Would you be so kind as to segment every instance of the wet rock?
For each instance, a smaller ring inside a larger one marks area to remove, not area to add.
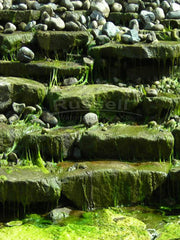
[[[27,10],[28,7],[27,6],[25,3],[20,3],[18,6],[19,10]]]
[[[40,10],[41,6],[41,4],[39,2],[35,1],[33,1],[30,6],[31,6],[31,9],[36,10]]]
[[[0,144],[0,153],[6,153],[9,149],[9,148],[13,146],[15,139],[15,135],[14,131],[11,127],[11,126],[4,123],[0,123],[0,130],[1,128],[0,135],[0,141],[1,143],[4,142],[2,143],[4,144]]]
[[[132,19],[129,23],[129,28],[132,29],[137,29],[135,30],[139,31],[139,23],[137,19]]]
[[[98,27],[98,22],[95,20],[93,20],[90,25],[89,27],[93,29],[97,29]]]
[[[151,43],[157,41],[156,34],[153,32],[149,32],[151,33],[148,33],[146,37],[146,41],[147,43]]]
[[[61,0],[61,6],[63,6],[67,8],[68,10],[73,11],[74,11],[74,7],[71,1],[69,0]]]
[[[67,217],[69,217],[70,213],[72,210],[72,209],[64,207],[65,208],[58,208],[54,209],[49,213],[47,217],[53,221],[54,222],[58,222],[58,221],[63,219]]]
[[[140,19],[144,24],[145,25],[150,22],[154,22],[155,21],[155,17],[154,13],[149,11],[143,10],[140,12],[139,18],[140,16]]]
[[[82,8],[83,4],[83,2],[81,1],[75,0],[77,1],[71,1],[71,2],[73,5],[75,10],[78,10]]]
[[[168,1],[162,1],[161,3],[161,7],[164,11],[166,13],[169,11],[170,7],[170,5]]]
[[[35,27],[36,23],[36,21],[32,21],[28,23],[25,28],[25,31],[29,31],[33,29]]]
[[[155,89],[147,89],[146,93],[148,97],[156,97],[158,95],[158,91]]]
[[[133,12],[138,12],[139,8],[139,5],[137,4],[131,3],[127,5],[126,4],[125,11],[126,12],[130,12],[135,13]]]
[[[121,39],[123,43],[128,43],[132,44],[135,43],[140,42],[140,37],[139,39],[138,31],[136,29],[132,29],[126,32],[126,33],[121,36]]]
[[[101,35],[97,36],[95,40],[96,40],[96,45],[102,45],[106,43],[110,42],[110,38],[106,35]]]
[[[25,118],[30,114],[32,114],[36,112],[36,108],[32,106],[27,106],[26,108],[25,106],[23,113],[22,114],[23,118]]]
[[[108,18],[107,17],[109,16],[110,10],[109,6],[105,0],[94,0],[96,1],[92,1],[91,4],[91,8],[92,12],[94,10],[96,10],[102,13],[104,17]]]
[[[161,8],[159,7],[155,9],[154,12],[155,16],[157,20],[163,20],[165,17],[164,10]]]
[[[180,11],[170,11],[166,14],[166,18],[171,19],[180,19]]]
[[[12,152],[8,154],[7,159],[7,160],[9,163],[13,163],[17,164],[18,162],[18,158],[16,153]]]
[[[115,23],[111,22],[106,22],[108,23],[105,23],[103,27],[102,32],[108,36],[110,38],[112,38],[116,36],[120,31],[118,27],[113,24]]]
[[[174,2],[172,3],[171,3],[169,11],[175,12],[176,11],[180,11],[180,4]]]
[[[84,124],[88,127],[90,127],[98,123],[98,118],[97,114],[93,113],[88,113],[84,115],[83,120]]]
[[[14,1],[10,0],[3,0],[3,9],[10,9],[12,5],[12,2]]]
[[[69,77],[71,78],[67,78],[63,80],[63,84],[64,86],[68,86],[76,84],[78,82],[77,78],[73,77]]]
[[[19,103],[13,102],[12,105],[13,111],[19,115],[19,113],[20,115],[26,106],[25,103]]]
[[[77,147],[75,147],[73,151],[73,157],[78,160],[79,159],[81,159],[81,152],[79,148]]]
[[[35,118],[31,120],[31,123],[34,124],[40,125],[42,127],[46,127],[46,125],[42,120],[38,118]]]
[[[65,25],[65,29],[69,31],[78,31],[79,29],[79,25],[76,23],[72,21],[68,21],[70,22],[66,22]]]
[[[48,26],[45,24],[38,24],[33,27],[37,30],[46,31],[48,30]]]
[[[51,30],[55,29],[56,30],[61,30],[65,28],[65,24],[63,20],[59,17],[49,17],[51,18],[46,18],[45,20],[45,24],[47,24],[48,28]]]
[[[91,6],[91,4],[89,0],[85,0],[83,3],[83,7],[81,7],[85,10],[89,10]]]
[[[19,49],[17,56],[18,60],[21,62],[27,63],[33,60],[34,58],[34,54],[32,50],[26,47],[23,47]]]
[[[46,112],[44,111],[40,117],[41,120],[46,123],[49,123],[51,127],[55,127],[58,123],[58,119],[54,116],[52,116],[54,115],[48,112]]]
[[[5,115],[4,114],[0,114],[0,123],[6,123],[7,121],[7,119]]]
[[[116,2],[112,4],[111,8],[111,12],[121,12],[122,10],[122,5],[119,3]]]
[[[19,120],[19,116],[16,114],[14,114],[8,118],[8,123],[11,124]]]
[[[13,23],[9,22],[7,24],[6,22],[4,33],[14,33],[12,32],[16,31],[16,27]]]

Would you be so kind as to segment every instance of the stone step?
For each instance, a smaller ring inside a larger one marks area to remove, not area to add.
[[[32,61],[29,63],[23,63],[16,61],[0,61],[0,75],[5,76],[11,76],[22,77],[31,78],[44,83],[48,83],[49,84],[52,80],[53,76],[57,78],[59,84],[61,80],[66,77],[77,77],[79,78],[84,73],[87,68],[87,67],[77,63],[73,62],[54,60],[48,59],[46,60]]]
[[[34,159],[40,150],[42,158],[46,161],[52,161],[52,159],[57,162],[63,159],[93,160],[94,159],[117,159],[120,161],[128,161],[132,162],[141,161],[169,161],[173,157],[174,141],[173,135],[167,130],[160,128],[149,128],[145,125],[137,126],[122,124],[111,124],[106,127],[96,126],[89,128],[88,130],[82,125],[72,127],[58,128],[46,131],[38,131],[25,134],[22,138],[17,147],[18,155],[23,157],[27,155],[27,150]]]
[[[171,170],[171,164],[167,163],[153,162],[132,163],[113,161],[96,161],[94,162],[79,162],[75,163],[69,162],[65,162],[59,163],[58,168],[54,169],[52,173],[45,173],[36,167],[8,167],[8,172],[6,168],[0,168],[0,189],[2,194],[0,196],[0,203],[8,203],[16,207],[22,204],[26,212],[26,206],[30,206],[33,204],[46,204],[48,208],[49,203],[57,203],[59,199],[61,204],[67,204],[67,202],[61,202],[62,197],[67,199],[75,206],[79,209],[90,210],[97,208],[134,204],[161,204],[161,196],[164,196],[163,200],[170,197],[174,198],[179,193],[179,189],[173,189],[176,191],[169,196],[168,186],[170,186],[174,183],[177,185],[179,182],[178,176],[179,172],[174,169]],[[178,204],[180,199],[176,198]],[[170,180],[169,185],[167,183],[169,178]],[[156,193],[156,198],[154,198],[154,193]],[[40,209],[43,205],[39,205]]]
[[[27,107],[28,106],[33,106],[37,104],[41,104],[43,101],[45,97],[46,93],[46,87],[42,84],[32,80],[24,78],[12,77],[0,77],[0,113],[4,113],[6,112],[10,109],[13,102],[25,103]],[[18,67],[17,69],[13,69],[17,71]]]
[[[6,24],[7,22],[11,22],[15,24],[18,24],[22,22],[29,23],[27,22],[31,21],[35,20],[36,21],[40,19],[40,16],[41,14],[39,10],[13,10],[8,9],[4,10],[0,10],[0,23],[2,24]]]
[[[180,111],[180,96],[175,94],[167,93],[158,93],[156,97],[150,97],[141,91],[132,87],[119,87],[114,85],[106,84],[92,84],[90,85],[62,87],[55,87],[50,90],[47,95],[46,104],[50,111],[60,118],[66,116],[72,115],[76,113],[80,116],[84,115],[87,111],[92,111],[98,114],[100,120],[110,120],[110,118],[123,120],[123,116],[126,116],[126,118],[136,121],[147,120],[155,120],[159,122],[162,122],[166,120],[172,115],[179,115]]]
[[[159,79],[163,76],[167,76],[171,75],[174,65],[178,64],[178,60],[180,56],[180,43],[176,41],[160,41],[152,44],[144,43],[139,43],[132,45],[128,44],[108,43],[104,45],[92,47],[88,53],[95,59],[95,70],[97,77],[111,81],[112,77],[118,77],[126,82],[134,82],[138,81],[144,83],[148,83],[154,81],[155,79]]]

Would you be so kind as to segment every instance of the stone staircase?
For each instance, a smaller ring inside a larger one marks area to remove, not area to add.
[[[0,134],[0,197],[1,207],[15,212],[14,208],[23,208],[25,212],[36,205],[36,209],[48,209],[58,204],[62,206],[70,204],[80,209],[90,210],[103,207],[138,204],[165,205],[176,208],[180,203],[180,110],[180,87],[178,67],[180,54],[180,42],[173,41],[174,28],[179,27],[179,19],[162,20],[173,28],[166,32],[171,37],[170,41],[158,41],[154,43],[148,43],[124,44],[115,40],[100,46],[96,46],[88,31],[22,31],[18,30],[10,34],[0,33],[0,125],[1,129]],[[8,10],[0,10],[0,25],[11,22],[17,25],[23,22],[40,21],[42,12],[38,10]],[[124,13],[110,13],[108,20],[118,25],[128,26],[130,20],[139,18],[137,13]],[[35,59],[27,64],[16,60],[17,52],[23,45],[32,49],[35,54]],[[89,128],[85,126],[83,119],[84,115],[89,112],[96,113],[99,119],[98,123]],[[42,122],[42,112],[51,112],[51,119],[55,117],[59,122],[55,124],[50,121]],[[13,103],[25,104],[24,112],[14,112]],[[77,83],[65,87],[64,79],[71,78],[77,78]],[[73,11],[78,15],[89,16],[89,11]],[[156,31],[157,39],[164,37],[165,31]],[[54,12],[62,16],[62,11],[58,10]],[[93,64],[88,64],[87,59],[91,62],[93,57]]]

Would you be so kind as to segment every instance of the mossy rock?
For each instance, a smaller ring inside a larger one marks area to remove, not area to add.
[[[121,26],[120,25],[124,26],[129,27],[129,24],[130,20],[134,19],[138,19],[138,13],[126,13],[116,12],[112,12],[109,14],[108,21],[112,21],[115,25]]]
[[[174,145],[174,153],[176,158],[179,159],[180,159],[180,127],[177,128],[172,131],[172,133],[174,137],[174,142],[175,140]]]
[[[95,127],[87,131],[81,138],[79,144],[80,150],[81,148],[82,157],[90,159],[99,158],[103,159],[108,158],[112,159],[127,160],[132,162],[135,161],[158,161],[165,160],[167,161],[171,159],[174,145],[174,140],[173,136],[170,132],[166,131],[161,131],[157,129],[152,128],[148,128],[142,125],[138,126],[135,126],[123,124],[117,124],[115,125],[110,125],[106,131],[102,131],[102,127]]]
[[[36,161],[39,151],[41,155],[41,156],[44,161],[61,161],[66,158],[71,157],[73,152],[75,142],[81,135],[84,130],[82,127],[76,128],[71,127],[67,128],[61,128],[48,131],[48,133],[43,134],[40,132],[34,132],[27,134],[22,138],[17,147],[20,155],[24,157],[29,156],[32,160],[35,159]]]
[[[174,199],[176,205],[180,204],[180,186],[179,188],[180,184],[180,166],[176,166],[178,167],[173,167],[170,172],[169,175],[169,194],[172,199]]]
[[[49,92],[46,99],[47,106],[49,107],[52,112],[56,112],[60,114],[67,114],[71,115],[79,112],[79,115],[83,115],[87,112],[91,111],[97,113],[100,117],[116,115],[120,114],[121,112],[126,113],[132,112],[132,114],[136,115],[136,109],[138,105],[141,100],[142,94],[138,90],[131,88],[121,88],[117,86],[113,85],[103,84],[93,84],[89,85],[82,85],[72,86],[61,88],[53,87]]]
[[[13,145],[15,140],[15,136],[14,131],[12,127],[6,124],[2,123],[0,123],[0,130],[1,128],[0,135],[0,153],[7,152]]]
[[[17,52],[22,45],[26,44],[26,45],[31,43],[34,41],[34,37],[35,33],[33,32],[21,32],[15,31],[14,33],[10,34],[8,34],[0,33],[0,56],[9,58],[16,59],[16,56]]]
[[[85,209],[90,209],[106,207],[111,206],[116,206],[132,204],[142,203],[148,200],[156,189],[160,186],[166,181],[168,172],[170,168],[169,163],[154,163],[150,162],[146,164],[132,164],[109,161],[102,161],[98,162],[88,162],[80,163],[75,170],[69,171],[66,170],[63,175],[60,175],[60,179],[62,179],[62,195],[66,196],[69,200],[73,202],[78,208]],[[80,168],[84,163],[87,167],[84,169]],[[69,169],[73,169],[70,166]],[[62,165],[63,168],[63,162]]]
[[[89,39],[88,33],[85,31],[72,31],[74,32],[68,31],[48,31],[44,32],[38,31],[36,37],[37,35],[37,39],[40,49],[44,50],[47,52],[53,51],[58,52],[66,53],[70,51],[80,49],[78,50],[87,48],[87,44]]]
[[[6,179],[0,180],[0,193],[1,191],[0,200],[1,203],[9,202],[22,204],[25,208],[28,205],[35,203],[35,204],[42,203],[52,203],[56,202],[59,198],[61,193],[61,187],[58,181],[57,177],[51,175],[43,172],[40,168],[36,167],[4,167],[0,169],[0,175],[6,176]]]
[[[28,23],[30,21],[34,20],[36,21],[40,19],[40,11],[36,10],[11,10],[7,9],[9,10],[0,10],[0,21],[1,23],[6,24],[7,22],[11,22],[15,24],[18,24],[22,22]]]
[[[179,95],[170,94],[166,93],[167,94],[160,94],[156,97],[145,97],[140,107],[142,111],[143,116],[145,116],[145,120],[155,120],[159,122],[162,122],[168,120],[171,115],[179,115],[180,111],[180,99]]]
[[[0,85],[1,99],[0,110],[4,112],[7,108],[11,106],[12,102],[15,102],[24,103],[27,105],[33,105],[42,103],[46,94],[46,89],[43,84],[37,82],[29,79],[24,78],[10,77],[0,77]]]
[[[151,44],[147,43],[139,43],[132,45],[128,44],[108,43],[104,45],[100,46],[92,47],[90,50],[90,54],[95,58],[117,58],[124,59],[122,58],[137,59],[157,59],[161,60],[172,59],[172,60],[180,57],[180,43],[179,43],[175,41],[159,41],[159,42]]]
[[[66,77],[77,77],[77,78],[82,75],[85,71],[86,67],[80,64],[72,62],[60,61],[56,60],[52,61],[41,60],[37,61],[33,61],[27,64],[15,61],[14,62],[6,61],[0,61],[0,74],[4,76],[10,76],[23,77],[35,79],[36,81],[45,82],[49,84],[51,83],[53,75],[57,77],[57,81],[60,83],[61,80]]]

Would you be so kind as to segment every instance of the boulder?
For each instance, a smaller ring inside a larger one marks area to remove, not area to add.
[[[94,11],[92,10],[97,10],[101,12],[103,15],[103,16],[107,18],[109,16],[110,10],[109,6],[105,0],[93,0],[91,3],[91,10]]]

